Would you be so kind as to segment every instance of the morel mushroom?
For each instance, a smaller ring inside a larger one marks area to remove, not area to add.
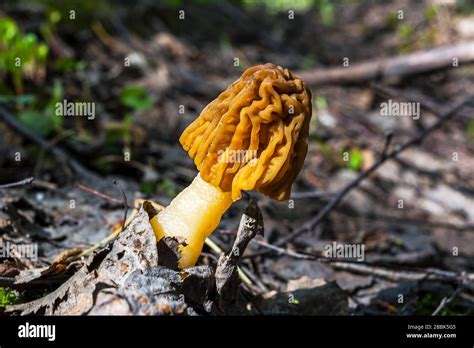
[[[180,143],[194,161],[200,173],[188,187],[179,194],[170,204],[151,220],[153,228],[158,239],[167,236],[184,238],[186,243],[180,250],[181,257],[179,267],[184,268],[194,265],[200,254],[205,240],[217,227],[222,216],[235,200],[241,199],[241,190],[257,190],[267,196],[280,201],[288,198],[294,181],[301,169],[307,152],[307,140],[312,109],[311,102],[311,93],[302,80],[296,77],[288,70],[273,64],[266,64],[252,67],[246,70],[243,75],[208,105],[204,109],[196,120],[186,128],[180,138]]]

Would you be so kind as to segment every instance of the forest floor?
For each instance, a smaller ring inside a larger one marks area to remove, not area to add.
[[[429,129],[458,101],[474,92],[474,66],[455,63],[425,72],[353,80],[310,83],[315,111],[311,126],[308,155],[289,202],[278,203],[258,194],[252,194],[263,217],[264,235],[253,239],[237,261],[242,273],[240,287],[234,282],[236,274],[216,265],[221,252],[231,251],[248,198],[233,205],[211,238],[216,246],[206,245],[198,266],[182,277],[182,273],[157,262],[156,245],[144,211],[132,209],[137,199],[152,200],[164,206],[195,178],[196,169],[177,141],[182,131],[212,99],[249,66],[270,61],[312,78],[314,70],[366,62],[454,45],[474,39],[474,19],[453,6],[436,6],[427,1],[414,2],[397,0],[380,4],[356,2],[344,6],[336,5],[330,18],[315,10],[302,11],[289,21],[287,11],[269,15],[219,2],[209,6],[185,5],[185,21],[175,19],[179,8],[142,2],[131,10],[117,3],[111,11],[107,1],[93,10],[78,7],[75,20],[68,19],[68,9],[8,1],[0,6],[0,17],[12,17],[24,33],[33,32],[49,47],[47,62],[26,73],[20,91],[5,71],[0,94],[0,184],[12,183],[31,177],[33,181],[0,189],[0,242],[36,246],[39,254],[34,260],[16,255],[0,258],[0,302],[16,303],[8,312],[82,314],[240,313],[245,314],[468,315],[474,312],[474,106],[467,105],[418,143],[386,160],[384,156]],[[32,112],[48,113],[55,100],[94,101],[96,118],[66,118],[59,124],[31,119]],[[420,116],[381,117],[381,106],[387,101],[420,103]],[[324,256],[325,247],[333,245],[364,245],[363,260],[346,260]],[[345,188],[358,178],[362,179],[317,221],[313,219]],[[83,251],[115,233],[116,241],[83,255]],[[124,231],[124,196],[135,218]],[[365,177],[360,177],[382,158],[382,165]],[[280,241],[306,226],[300,235]],[[397,17],[403,8],[403,20]],[[57,23],[55,13],[63,17]]]

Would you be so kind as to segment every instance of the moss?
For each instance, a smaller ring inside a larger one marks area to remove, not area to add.
[[[18,303],[18,298],[16,294],[13,290],[9,290],[8,288],[0,287],[0,308],[4,308],[8,305],[12,305],[13,304]]]

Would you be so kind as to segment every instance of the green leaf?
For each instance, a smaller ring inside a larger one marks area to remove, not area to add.
[[[436,6],[434,5],[428,5],[424,10],[424,18],[429,21],[432,20],[436,19],[436,18],[438,14],[438,10]]]
[[[54,127],[53,123],[51,122],[51,118],[41,112],[33,110],[24,110],[19,115],[19,120],[26,126],[30,129],[37,134],[42,136],[46,136],[50,134]]]
[[[402,246],[404,245],[404,241],[402,239],[398,238],[394,238],[393,241],[394,244],[398,246]]]
[[[321,110],[329,108],[326,100],[325,97],[318,95],[316,98],[315,105],[316,103],[316,108]]]
[[[362,152],[356,149],[351,151],[349,155],[348,168],[352,170],[353,171],[359,171],[361,167],[363,162],[362,157]]]
[[[144,182],[140,184],[140,192],[141,192],[147,195],[152,195],[156,192],[157,188],[157,184],[155,183]]]
[[[50,12],[48,16],[48,22],[53,25],[57,24],[61,19],[61,13],[59,11],[55,10],[54,10]]]
[[[400,25],[397,30],[398,34],[404,39],[411,39],[413,35],[414,30],[413,26],[409,23],[405,23],[405,24]]]
[[[334,4],[329,0],[321,0],[319,9],[321,18],[323,25],[327,26],[331,26],[334,22]]]
[[[11,74],[16,90],[21,90],[22,84],[22,75],[26,74],[30,75],[36,71],[38,67],[45,65],[49,49],[46,44],[38,42],[38,37],[33,33],[22,34],[15,21],[10,18],[4,18],[0,20],[0,69],[8,71]],[[16,61],[17,57],[21,59],[21,66],[17,66]]]
[[[37,48],[37,57],[41,62],[45,62],[46,61],[49,50],[48,46],[45,44],[39,44]]]
[[[133,121],[133,117],[131,115],[127,115],[123,118],[122,123],[124,127],[124,128],[128,129],[132,123]]]
[[[61,102],[63,95],[63,88],[61,83],[58,79],[54,84],[51,97],[48,103],[45,107],[45,113],[50,122],[51,126],[53,130],[61,130],[64,122],[64,118],[56,114],[56,104]]]
[[[31,47],[37,43],[37,38],[35,34],[33,33],[29,33],[25,35],[24,35],[21,40],[18,41],[25,47]]]
[[[54,82],[52,97],[51,99],[51,103],[55,104],[58,102],[59,102],[63,95],[63,90],[61,82],[58,80]]]
[[[7,45],[17,37],[19,33],[19,29],[16,23],[12,19],[8,18],[1,18],[0,21],[0,41],[5,45]]]
[[[146,111],[150,109],[153,105],[154,101],[152,97],[148,94],[144,88],[140,87],[131,86],[129,87],[125,87],[122,91],[120,97],[122,104],[135,110],[140,111]]]

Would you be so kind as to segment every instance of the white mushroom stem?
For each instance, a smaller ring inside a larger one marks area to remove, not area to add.
[[[203,180],[198,174],[190,185],[176,196],[171,203],[150,221],[158,240],[165,236],[174,237],[181,237],[185,239],[187,245],[179,250],[181,255],[179,266],[181,269],[193,266],[196,262],[200,254],[206,238],[215,230],[219,223],[223,214],[226,212],[232,203],[231,192],[222,192],[221,189],[210,184]]]

